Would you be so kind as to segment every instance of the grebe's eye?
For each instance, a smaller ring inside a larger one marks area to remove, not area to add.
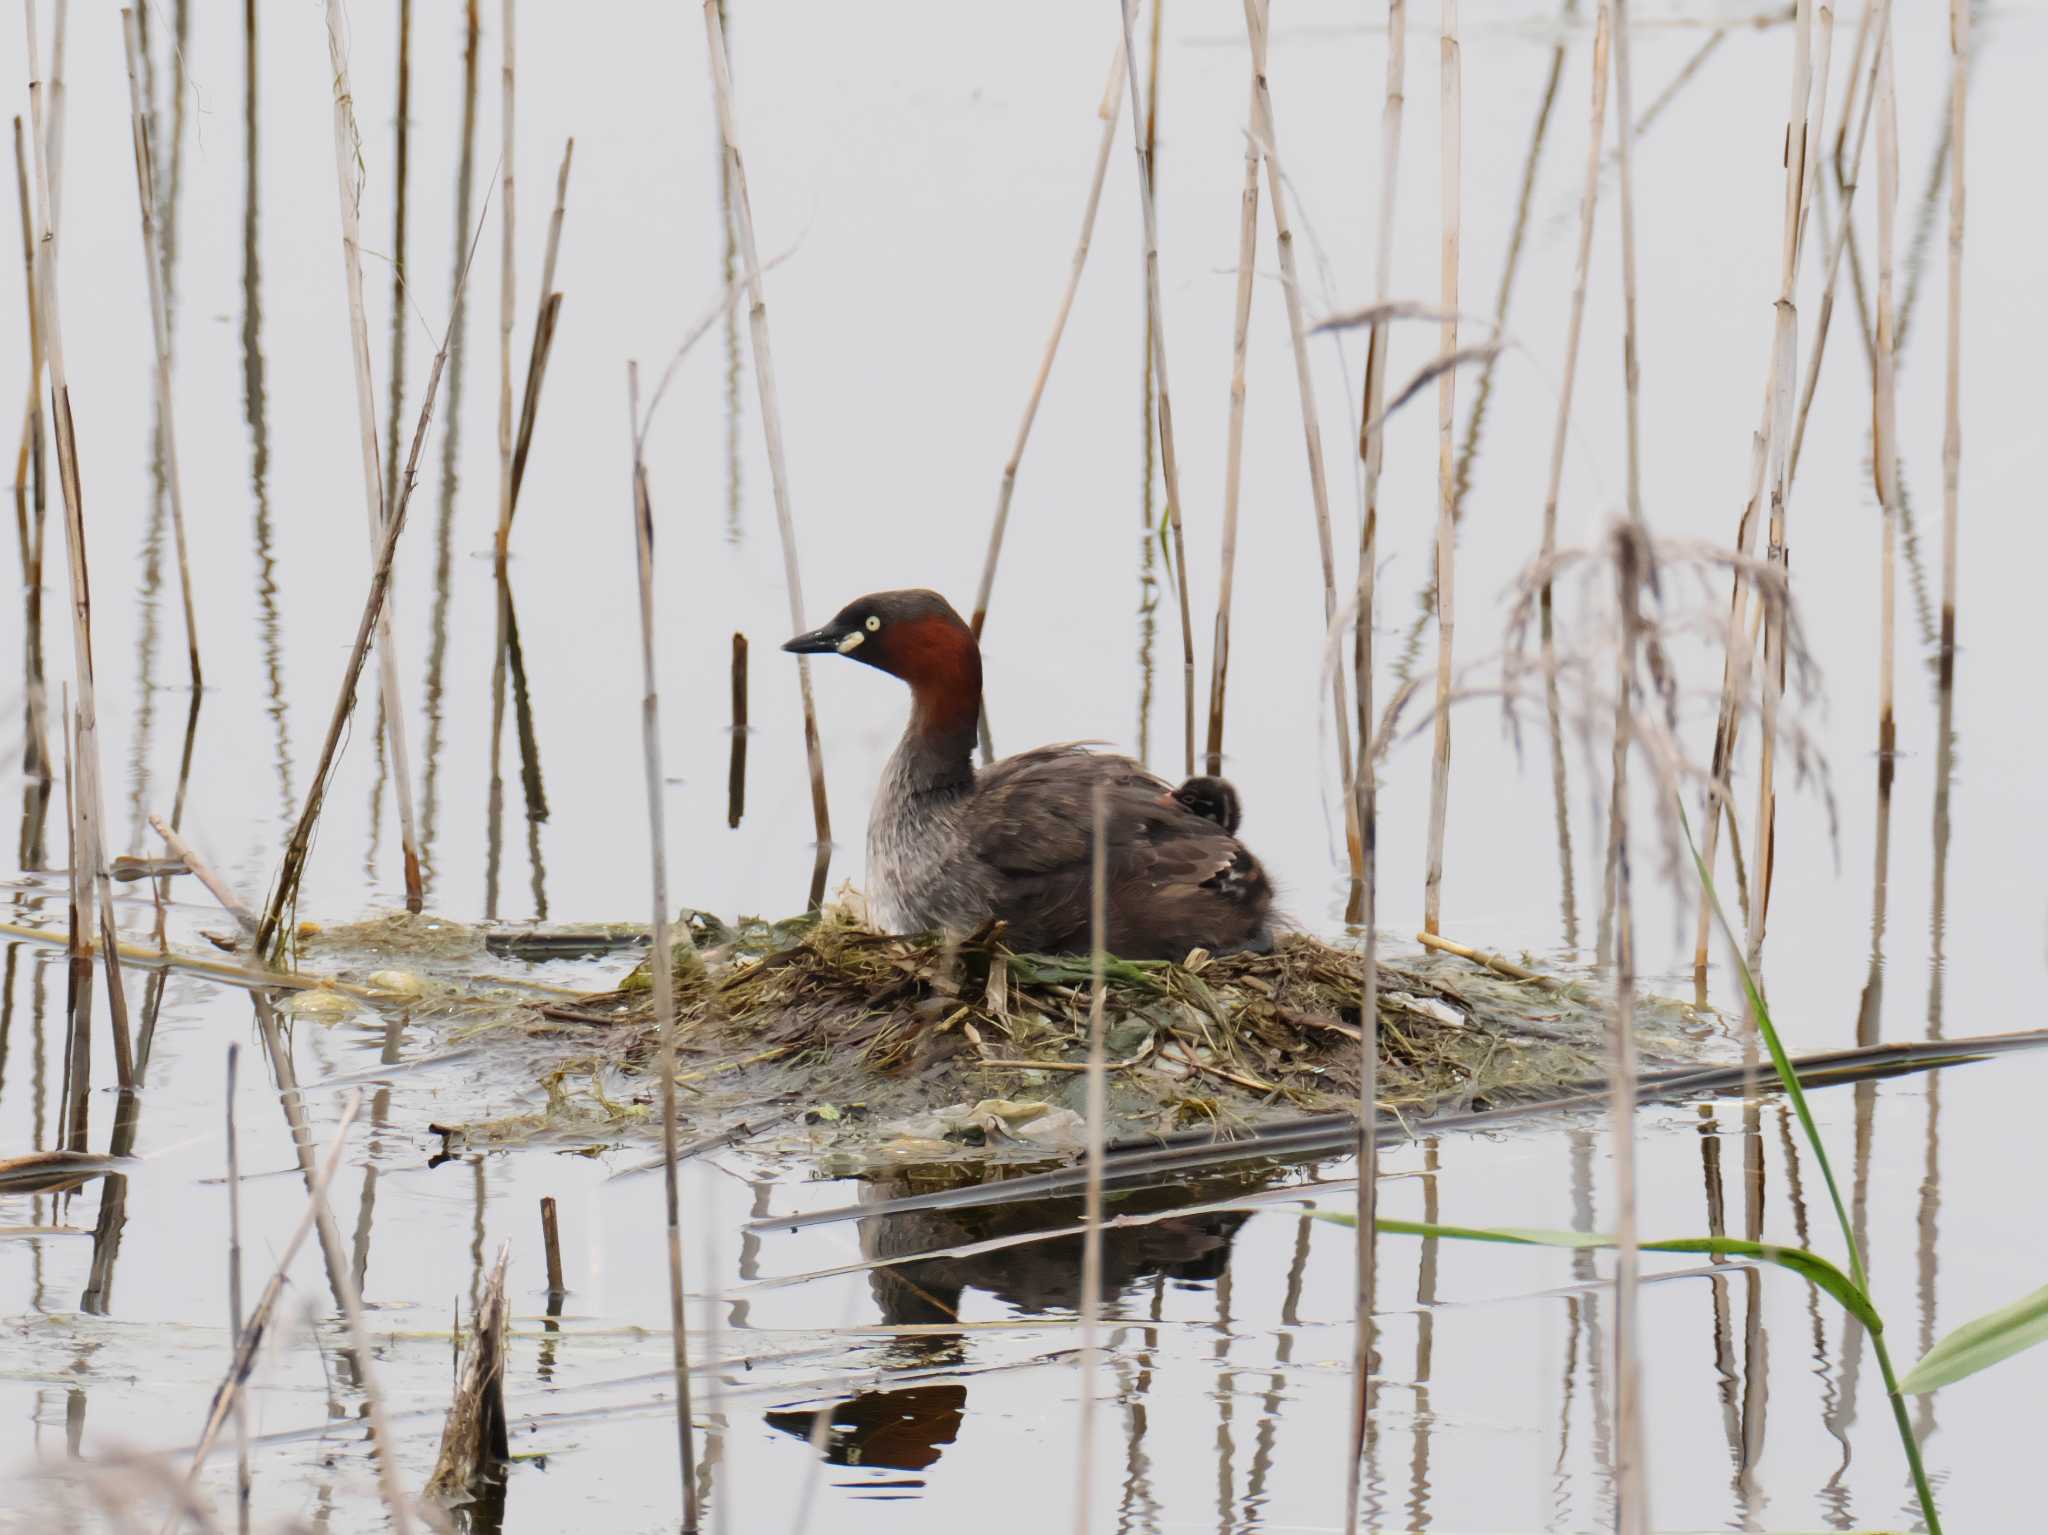
[[[878,616],[870,615],[865,621],[865,629],[871,633],[879,631],[882,625],[882,621]]]

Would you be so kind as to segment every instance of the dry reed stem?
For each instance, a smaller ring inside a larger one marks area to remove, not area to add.
[[[167,824],[160,816],[150,815],[149,823],[162,839],[171,854],[185,864],[187,868],[215,898],[246,934],[253,935],[257,929],[257,919],[242,902],[231,887],[201,857],[173,825]]]
[[[1579,231],[1564,361],[1541,527],[1541,558],[1547,562],[1555,555],[1558,510],[1577,363],[1583,325],[1602,156],[1612,22],[1612,0],[1603,0],[1598,11],[1591,69],[1591,103],[1586,175],[1581,197]],[[1541,597],[1546,630],[1550,620],[1551,590],[1546,583]]]
[[[732,217],[739,244],[749,302],[749,322],[758,392],[793,632],[804,633],[806,625],[781,416],[767,318],[764,281],[732,98],[732,83],[717,0],[704,0],[704,15],[715,104],[732,192]],[[797,665],[816,833],[821,859],[831,839],[829,808],[808,657],[799,655]]]
[[[515,125],[515,56],[516,34],[515,0],[503,0],[501,51],[501,217],[499,347],[500,376],[498,423],[499,485],[496,557],[501,570],[507,558],[513,499],[512,484],[513,429],[512,338],[515,322],[516,278]],[[505,640],[501,631],[499,643],[501,650]]]
[[[1812,0],[1799,0],[1786,143],[1786,185],[1780,287],[1776,305],[1771,384],[1766,429],[1770,497],[1769,564],[1788,570],[1787,527],[1787,467],[1797,343],[1796,289],[1803,201],[1807,186],[1805,163],[1811,147]],[[1774,862],[1777,714],[1784,681],[1785,640],[1783,604],[1777,604],[1765,613],[1761,728],[1749,930],[1746,939],[1750,969],[1759,973]],[[1745,1058],[1755,1059],[1754,1020],[1745,1024]]]
[[[1632,148],[1636,128],[1632,108],[1630,27],[1626,0],[1612,0],[1610,55],[1614,78],[1617,131],[1618,195],[1622,271],[1624,372],[1628,514],[1639,525],[1644,519],[1641,495],[1639,417],[1640,386]]]
[[[1087,1175],[1084,1208],[1084,1237],[1080,1291],[1081,1355],[1080,1360],[1079,1445],[1074,1530],[1083,1535],[1091,1529],[1095,1406],[1100,1358],[1098,1340],[1102,1279],[1102,1198],[1105,1161],[1106,1077],[1104,1010],[1106,989],[1107,819],[1105,787],[1098,783],[1092,792],[1091,927],[1091,983],[1086,1093]]]
[[[1453,435],[1456,369],[1445,366],[1438,375],[1438,513],[1435,574],[1438,657],[1424,905],[1424,930],[1434,933],[1441,929],[1441,892],[1451,749],[1450,717],[1455,620],[1456,491]],[[1440,107],[1441,308],[1445,316],[1441,326],[1440,357],[1447,360],[1457,354],[1461,168],[1461,71],[1457,0],[1442,0]]]
[[[566,197],[575,141],[568,138],[558,173],[556,193],[544,255],[539,298],[510,470],[510,502],[505,537],[509,541],[509,517],[515,515],[535,429],[545,373],[557,327],[563,295],[553,288],[566,209]]]
[[[633,439],[633,509],[644,688],[641,713],[649,830],[653,915],[653,959],[650,964],[659,1043],[666,1236],[684,1535],[696,1535],[699,1525],[696,1466],[691,1417],[681,1243],[675,1055],[675,1000],[667,883],[665,816],[655,639],[653,515],[646,468],[638,434],[640,417],[637,365],[628,364],[628,400]],[[722,59],[722,48],[714,38],[714,50]],[[716,0],[711,0],[706,13],[715,11]]]
[[[1350,1535],[1358,1531],[1363,1457],[1370,1423],[1375,1291],[1376,1190],[1378,1171],[1376,1120],[1378,1051],[1376,865],[1376,771],[1373,753],[1373,624],[1378,483],[1383,460],[1384,434],[1370,425],[1384,413],[1380,405],[1385,390],[1388,330],[1382,319],[1371,330],[1363,393],[1359,450],[1364,463],[1362,520],[1355,590],[1354,673],[1358,739],[1349,788],[1359,826],[1362,879],[1353,877],[1356,917],[1363,925],[1357,1161],[1359,1169],[1354,1247],[1354,1298],[1350,1417],[1346,1461],[1344,1530]],[[1381,180],[1375,268],[1375,307],[1383,312],[1389,304],[1399,150],[1404,101],[1406,0],[1388,0],[1387,55],[1381,127]]]
[[[1897,315],[1894,300],[1894,258],[1898,187],[1898,129],[1892,48],[1888,35],[1878,43],[1879,71],[1876,96],[1878,120],[1876,363],[1873,379],[1873,471],[1882,513],[1880,588],[1879,683],[1879,751],[1882,770],[1888,773],[1896,739],[1895,704],[1895,556],[1900,505],[1896,399]]]
[[[1146,303],[1151,362],[1156,382],[1158,439],[1173,553],[1183,644],[1184,709],[1184,772],[1194,773],[1195,664],[1177,457],[1171,410],[1159,267],[1159,248],[1152,150],[1144,129],[1146,105],[1138,100],[1134,22],[1137,0],[1120,0],[1126,64],[1133,95],[1133,129],[1145,239]]]
[[[1019,469],[1071,310],[1089,251],[1122,103],[1124,80],[1124,58],[1120,48],[1113,53],[1107,84],[1096,114],[1103,123],[1079,236],[1052,330],[1048,337],[1009,458],[1004,466],[988,548],[971,619],[971,628],[978,642],[983,631]]]
[[[69,785],[75,923],[74,964],[91,959],[94,944],[88,933],[96,891],[101,946],[106,967],[118,1085],[133,1088],[133,1052],[124,987],[119,967],[113,898],[102,842],[105,821],[91,634],[91,608],[81,477],[62,341],[52,161],[55,157],[38,78],[30,81],[39,224],[38,279],[45,364],[51,393],[51,413],[63,500],[77,693],[75,713],[77,779]],[[25,13],[31,74],[36,75],[38,51],[35,0],[27,0]],[[60,58],[64,9],[60,2],[58,44],[52,57]]]
[[[347,1134],[362,1105],[362,1090],[356,1087],[348,1094],[325,1157],[310,1178],[307,1205],[283,1250],[268,1282],[238,1333],[228,1372],[217,1388],[185,1478],[186,1487],[193,1486],[250,1373],[264,1333],[286,1283],[290,1266],[307,1236],[317,1225],[317,1212],[324,1209],[326,1193],[346,1149]]]
[[[1797,474],[1807,422],[1830,329],[1843,250],[1849,248],[1859,296],[1856,308],[1874,370],[1875,364],[1875,339],[1860,297],[1862,280],[1854,249],[1852,220],[1853,204],[1876,95],[1877,56],[1872,57],[1857,126],[1857,138],[1846,173],[1840,155],[1849,130],[1848,113],[1855,99],[1857,75],[1852,68],[1834,158],[1842,199],[1839,225],[1829,242],[1823,291],[1794,426],[1787,469],[1788,487]],[[1880,0],[1875,31],[1881,42],[1890,36],[1890,0]],[[1861,61],[1860,45],[1855,60]]]
[[[383,497],[362,272],[360,231],[361,141],[355,124],[348,72],[345,17],[341,0],[326,0],[326,19],[333,80],[335,148],[343,259],[347,293],[369,549],[374,563],[390,516]],[[401,836],[407,911],[417,912],[423,908],[422,873],[397,661],[397,638],[388,590],[378,613],[377,648],[382,709]]]
[[[138,69],[140,45],[134,11],[122,11],[131,109],[131,129],[152,328],[153,381],[158,417],[159,439],[177,557],[182,606],[188,644],[188,667],[191,685],[195,693],[203,686],[172,402],[170,325],[164,290],[164,258],[161,252],[157,224],[158,197],[153,148],[142,103]]]
[[[1266,63],[1269,0],[1246,0],[1246,22],[1253,60],[1253,145],[1264,162],[1281,272],[1282,288],[1293,354],[1318,539],[1326,629],[1337,620],[1335,562],[1322,439],[1310,368],[1306,323],[1277,144],[1277,130]],[[1219,665],[1212,703],[1209,772],[1221,772],[1222,691],[1228,640],[1228,602],[1219,602]],[[1341,665],[1330,668],[1339,782],[1351,772],[1349,709]],[[1241,429],[1244,327],[1249,314],[1248,287],[1242,290],[1233,383],[1233,419]],[[1353,880],[1362,877],[1362,849],[1354,795],[1344,794],[1347,851]],[[1246,199],[1247,232],[1256,214],[1256,187]],[[1254,258],[1248,241],[1240,241],[1241,274]],[[1235,486],[1226,500],[1226,515],[1235,523]],[[1226,538],[1226,547],[1234,550],[1234,526]]]
[[[1947,332],[1945,378],[1945,423],[1942,460],[1944,506],[1940,678],[1944,690],[1952,684],[1956,629],[1957,566],[1961,440],[1960,374],[1963,256],[1966,203],[1965,136],[1971,17],[1969,0],[1950,0],[1950,39],[1951,57],[1949,195],[1947,245]]]
[[[1734,816],[1729,775],[1740,721],[1737,699],[1744,690],[1753,643],[1745,639],[1748,590],[1740,574],[1732,581],[1721,698],[1709,771],[1701,856],[1709,871],[1715,869],[1722,815]],[[1861,166],[1876,84],[1877,57],[1873,57],[1849,178],[1845,185],[1840,221],[1829,253],[1826,278],[1804,389],[1784,467],[1785,494],[1789,496],[1807,411],[1810,407],[1832,311],[1841,255],[1850,231],[1854,190]],[[1754,543],[1759,504],[1764,494],[1768,447],[1782,367],[1777,348],[1789,338],[1796,343],[1796,330],[1779,319],[1765,384],[1763,417],[1753,441],[1749,499],[1738,525],[1736,553],[1746,559]],[[1713,904],[1702,896],[1697,922],[1694,961],[1696,976],[1705,977]],[[1781,270],[1780,297],[1787,304],[1796,279],[1798,240],[1795,233],[1781,252],[1796,264],[1790,275]],[[1882,0],[1876,29],[1880,57],[1890,34],[1890,0]],[[1813,119],[1808,120],[1806,153],[1810,154],[1814,135]],[[1757,865],[1766,863],[1768,848],[1757,848]],[[1788,166],[1788,221],[1796,216],[1790,202],[1790,170]]]
[[[243,1332],[243,1285],[239,1186],[240,1180],[239,1140],[236,1126],[235,1105],[240,1045],[231,1043],[227,1051],[225,1120],[229,1222],[228,1281],[231,1335],[239,1341]],[[238,1391],[232,1406],[236,1439],[237,1528],[241,1535],[247,1535],[250,1525],[251,1479],[249,1462],[246,1404]]]
[[[322,811],[328,780],[355,702],[359,681],[379,617],[384,613],[396,549],[417,480],[418,461],[432,417],[434,403],[455,332],[452,320],[431,366],[396,505],[384,525],[363,612],[307,798],[286,849],[275,888],[257,930],[253,948],[259,961],[275,957],[273,946],[282,950],[286,912],[296,899],[315,826]],[[484,224],[480,218],[458,280],[452,314],[459,316],[462,293]]]
[[[47,785],[52,775],[42,632],[42,572],[47,523],[47,478],[44,421],[41,405],[41,378],[44,364],[39,295],[35,272],[37,243],[29,187],[28,153],[24,148],[22,118],[13,117],[13,139],[29,345],[29,376],[16,474],[17,525],[23,574],[25,643],[24,648],[25,732],[23,768],[26,778]],[[22,861],[25,867],[42,862],[25,825]],[[24,495],[24,487],[32,486],[32,497]]]
[[[1230,624],[1241,492],[1248,335],[1254,289],[1261,139],[1267,135],[1260,107],[1262,64],[1256,0],[1246,0],[1247,27],[1252,49],[1249,124],[1246,140],[1235,293],[1218,597],[1212,645],[1212,665],[1207,726],[1205,772],[1214,775],[1222,772],[1222,740],[1229,653]]]

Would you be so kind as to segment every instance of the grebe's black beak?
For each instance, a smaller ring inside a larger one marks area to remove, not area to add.
[[[842,653],[851,647],[846,643],[851,636],[866,636],[858,627],[836,621],[786,641],[781,648],[785,652],[796,654],[813,654]]]

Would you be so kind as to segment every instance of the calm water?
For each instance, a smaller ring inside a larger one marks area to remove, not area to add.
[[[118,27],[111,10],[79,5],[70,21],[63,241],[65,331],[91,544],[110,851],[151,853],[187,753],[186,834],[250,898],[270,879],[307,785],[359,610],[366,565],[322,19],[314,6],[264,7],[252,64],[237,14],[191,6],[177,169],[175,343],[179,445],[207,684],[188,736],[192,700],[162,504],[151,489],[148,328]],[[1922,6],[1897,15],[1901,142],[1902,468],[1910,508],[1899,580],[1899,760],[1888,820],[1879,811],[1875,746],[1880,521],[1870,482],[1868,376],[1847,280],[1797,480],[1790,545],[1825,702],[1803,711],[1828,788],[1787,791],[1766,955],[1775,1011],[1797,1050],[2025,1028],[2047,964],[2034,364],[2046,325],[2036,254],[2043,8],[1982,8],[1971,90],[1960,589],[1952,764],[1936,749],[1947,90],[1946,13]],[[658,370],[730,270],[701,29],[694,7],[527,7],[519,17],[517,357],[523,363],[564,139],[577,139],[557,287],[567,296],[513,538],[528,753],[513,708],[495,761],[496,202],[400,557],[398,644],[433,909],[462,922],[637,920],[646,912],[624,362]],[[873,587],[929,584],[966,606],[999,476],[1068,264],[1099,129],[1094,111],[1116,40],[1112,7],[733,5],[734,69],[764,255],[806,595],[813,615]],[[704,1398],[704,1480],[727,1529],[1061,1528],[1074,1503],[1077,1255],[1070,1243],[868,1275],[748,1289],[868,1254],[920,1251],[1012,1228],[899,1217],[796,1234],[742,1230],[748,1219],[888,1194],[812,1180],[799,1145],[693,1163],[686,1180],[693,1319],[719,1327],[726,1385]],[[659,1185],[644,1125],[592,1126],[431,1166],[433,1123],[536,1109],[537,1061],[560,1043],[480,1042],[373,1091],[332,1194],[360,1278],[408,1482],[431,1466],[455,1311],[502,1242],[512,1244],[512,1531],[671,1529],[676,1520]],[[67,1200],[0,1198],[0,1421],[13,1475],[0,1505],[20,1529],[123,1527],[60,1479],[32,1474],[192,1443],[227,1358],[222,1057],[254,1039],[245,996],[187,975],[168,982],[131,1133],[142,1163]],[[1341,1528],[1351,1290],[1350,1234],[1303,1219],[1298,1206],[1185,1218],[1121,1234],[1095,1450],[1097,1529]],[[744,325],[716,327],[679,372],[649,441],[661,549],[660,661],[676,900],[728,914],[799,909],[812,877],[796,686],[774,648],[789,623]],[[1635,39],[1644,505],[1671,536],[1727,541],[1744,493],[1777,277],[1781,112],[1793,36],[1741,5],[1643,6]],[[1180,765],[1178,619],[1142,579],[1141,237],[1126,125],[1083,284],[1025,463],[987,636],[990,703],[1000,746],[1098,736]],[[1385,1240],[1380,1386],[1367,1472],[1370,1523],[1454,1531],[1599,1528],[1610,1521],[1608,1308],[1585,1257]],[[1457,386],[1466,479],[1458,651],[1489,687],[1514,574],[1536,547],[1585,165],[1591,8],[1464,7],[1463,308],[1502,315],[1515,345]],[[1907,1528],[1915,1516],[1895,1437],[1867,1350],[1804,1286],[1779,1273],[1647,1264],[1648,1474],[1659,1528]],[[1956,1324],[2039,1284],[2039,1062],[2027,1055],[1816,1099],[1902,1360]],[[1306,465],[1270,227],[1262,225],[1250,362],[1227,769],[1244,790],[1248,836],[1281,881],[1290,909],[1334,929],[1343,902]],[[1232,6],[1168,7],[1158,96],[1162,274],[1201,667],[1216,587],[1247,54]],[[1489,696],[1457,713],[1443,921],[1447,933],[1563,964],[1583,957],[1597,918],[1605,751],[1568,741],[1564,867],[1539,709],[1516,742]],[[463,144],[463,21],[456,6],[415,14],[403,251],[394,249],[397,8],[353,9],[379,415],[389,411],[393,257],[402,257],[406,435],[450,299]],[[1271,81],[1314,313],[1370,298],[1385,38],[1370,9],[1287,0],[1274,20]],[[311,1243],[251,1395],[258,1527],[382,1527],[362,1409]],[[1393,1152],[1386,1214],[1479,1224],[1601,1227],[1612,1216],[1605,1127],[1592,1121],[1443,1139]],[[1949,1529],[2004,1528],[2035,1502],[2036,1354],[1918,1405]],[[1560,538],[1596,539],[1622,505],[1619,231],[1604,181]],[[392,795],[365,702],[328,802],[302,913],[345,922],[401,896]],[[1432,656],[1425,587],[1436,490],[1433,415],[1425,399],[1390,428],[1383,488],[1382,697],[1411,645]],[[48,949],[10,945],[0,1023],[0,1154],[57,1143],[64,970]],[[1718,1217],[1741,1230],[1740,1105],[1641,1116],[1646,1235],[1696,1234]],[[861,878],[860,824],[903,701],[887,678],[823,665],[816,676],[838,842],[830,878]],[[1437,251],[1437,42],[1432,11],[1411,32],[1395,288],[1434,301]],[[250,1289],[268,1272],[305,1203],[276,1093],[247,1049],[239,1098]],[[1394,936],[1419,925],[1428,747],[1410,741],[1384,775],[1381,915]],[[300,1024],[302,1080],[346,1077],[447,1051],[453,1025],[367,1016]],[[1837,1251],[1819,1177],[1772,1103],[1760,1124],[1765,1230]],[[1350,542],[1362,352],[1314,354],[1341,548]],[[1656,884],[1640,893],[1644,968],[1673,991],[1690,968],[1690,908]],[[730,636],[753,642],[749,774],[740,826],[726,800]],[[498,20],[481,37],[469,218],[499,169]],[[560,1203],[570,1297],[545,1324],[537,1200]],[[52,510],[46,641],[53,688],[69,675],[60,523]],[[1684,729],[1704,760],[1718,664],[1687,654]],[[21,868],[7,920],[62,919],[62,875]],[[171,18],[151,13],[164,160],[172,137]],[[223,924],[190,880],[168,914],[187,947]],[[23,614],[0,603],[10,722],[19,721]],[[0,305],[5,354],[25,373],[19,282]],[[1434,352],[1433,328],[1395,331],[1393,377]],[[4,81],[21,111],[28,71],[19,31],[5,32]],[[536,974],[596,986],[624,961],[559,964]],[[140,938],[154,930],[147,885],[118,886]],[[17,723],[3,742],[8,804],[24,794]],[[826,1464],[805,1443],[811,1408],[832,1406]],[[115,1132],[115,1095],[91,1097],[91,1145]],[[1831,124],[1856,17],[1838,23]],[[1859,259],[1874,282],[1874,223],[1859,206]],[[1576,586],[1560,610],[1588,634],[1598,622]],[[1719,603],[1679,572],[1673,607]],[[323,1137],[339,1090],[309,1095]]]

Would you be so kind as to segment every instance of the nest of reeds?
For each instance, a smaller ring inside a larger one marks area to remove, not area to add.
[[[673,966],[682,1080],[696,1085],[774,1073],[782,1101],[809,1093],[814,1113],[856,1103],[875,1119],[956,1102],[1079,1105],[1089,1037],[1091,973],[1088,957],[1014,953],[995,924],[964,938],[881,935],[864,929],[855,910],[841,903],[814,917],[728,925],[706,913],[687,913],[689,940],[675,944]],[[1183,962],[1107,961],[1104,1017],[1112,1118],[1122,1134],[1164,1131],[1207,1120],[1221,1127],[1356,1105],[1360,1071],[1361,950],[1293,932],[1266,954],[1191,955]],[[1382,1108],[1415,1115],[1543,1097],[1605,1077],[1607,999],[1598,988],[1557,979],[1515,980],[1451,957],[1426,953],[1379,960],[1378,1100]],[[650,1065],[658,1039],[646,964],[615,991],[550,1015],[632,1030],[627,1056]],[[1650,997],[1637,1006],[1644,1056],[1667,1062],[1695,1059],[1713,1027],[1689,1006]]]

